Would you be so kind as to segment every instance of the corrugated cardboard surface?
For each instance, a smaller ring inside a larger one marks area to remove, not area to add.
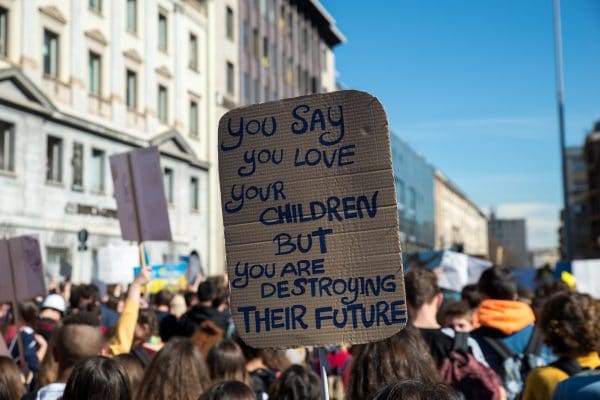
[[[14,276],[14,287],[16,294],[17,300],[31,299],[37,296],[45,296],[46,293],[43,272],[39,243],[36,238],[29,236],[23,236],[0,241],[0,272],[2,276],[2,283],[0,283],[0,301],[9,301],[13,299],[12,288],[13,284],[10,271],[11,266]]]
[[[219,126],[219,163],[228,270],[231,287],[231,309],[236,326],[245,342],[256,347],[292,347],[300,345],[323,345],[345,343],[363,343],[389,337],[404,327],[406,318],[404,286],[388,124],[385,111],[377,99],[364,92],[343,91],[302,97],[235,109],[223,116]],[[366,290],[356,294],[356,285],[364,289],[366,281],[370,281]],[[312,165],[301,165],[308,152]],[[236,136],[242,122],[241,140]],[[339,163],[339,152],[344,153],[343,162]],[[247,278],[244,271],[253,271],[252,276]],[[309,267],[299,271],[297,265]],[[243,192],[243,202],[237,197]]]

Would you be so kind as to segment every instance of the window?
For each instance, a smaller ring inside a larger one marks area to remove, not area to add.
[[[0,170],[14,172],[14,125],[6,122],[0,121]]]
[[[104,172],[105,168],[105,151],[97,149],[92,149],[92,158],[90,164],[90,173],[91,177],[90,182],[91,189],[97,192],[104,192],[105,185],[104,187],[105,176]]]
[[[198,137],[198,104],[196,101],[192,100],[190,101],[189,116],[189,127],[190,135],[194,137]]]
[[[198,43],[197,36],[193,34],[190,34],[189,41],[189,68],[193,70],[198,70]]]
[[[266,85],[264,87],[264,93],[263,100],[265,101],[269,101],[270,91],[269,87],[270,86]]]
[[[62,182],[62,139],[52,136],[48,136],[47,141],[47,158],[46,162],[47,174],[47,180],[54,182]]]
[[[127,108],[131,109],[135,109],[137,106],[137,74],[129,69],[126,72],[126,104]]]
[[[242,101],[245,103],[250,103],[250,78],[248,73],[244,73],[242,77]]]
[[[411,187],[410,187],[408,191],[408,205],[410,209],[411,210],[415,211],[416,209],[416,198],[415,189]]]
[[[89,9],[95,12],[100,13],[102,10],[102,1],[100,0],[88,0]]]
[[[401,179],[397,178],[396,179],[396,196],[397,200],[398,208],[400,208],[404,207],[405,201],[404,183]]]
[[[242,44],[244,49],[247,50],[249,46],[249,29],[248,20],[244,20],[242,24]]]
[[[166,199],[169,204],[173,204],[174,200],[173,195],[174,174],[173,170],[169,168],[165,168],[164,170],[163,181]]]
[[[168,48],[167,43],[167,16],[162,13],[159,13],[158,18],[158,49],[166,53]]]
[[[229,95],[234,95],[234,66],[231,62],[227,62],[226,69],[227,67],[227,86],[226,90]]]
[[[253,53],[254,57],[258,59],[259,55],[259,36],[257,28],[253,29]]]
[[[53,78],[57,78],[58,74],[58,35],[55,33],[48,30],[44,30],[43,62],[44,74]]]
[[[8,10],[0,7],[0,56],[6,57],[8,54]]]
[[[190,205],[192,210],[199,210],[199,183],[198,178],[194,177],[191,177],[190,182]]]
[[[230,7],[226,7],[226,31],[227,37],[230,41],[234,39],[234,20],[233,11]]]
[[[137,0],[126,0],[126,29],[128,32],[135,33],[137,32]]]
[[[271,60],[270,58],[271,64],[271,68],[275,73],[279,72],[277,70],[277,53],[276,46],[277,45],[273,44],[271,50]]]
[[[159,85],[158,90],[158,119],[161,123],[166,124],[168,119],[168,95],[166,86]]]
[[[268,66],[269,50],[269,43],[268,38],[269,37],[265,36],[263,38],[263,62],[265,66]]]
[[[101,56],[91,51],[89,52],[88,69],[88,75],[89,93],[95,95],[101,95]]]
[[[72,182],[72,186],[73,190],[79,190],[79,191],[83,189],[83,181],[84,161],[83,144],[75,142],[73,144],[73,153],[71,162],[73,167]]]

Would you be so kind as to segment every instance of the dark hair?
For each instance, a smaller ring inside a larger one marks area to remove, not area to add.
[[[99,312],[98,304],[100,300],[99,295],[99,291],[98,287],[92,284],[83,284],[73,288],[71,294],[69,301],[71,308],[74,309],[79,308],[81,299],[90,299],[90,303],[86,305],[86,308],[80,311],[89,311],[97,313]]]
[[[536,288],[534,297],[532,301],[532,306],[536,315],[536,318],[539,320],[543,307],[546,301],[551,297],[556,294],[564,292],[569,292],[571,291],[567,283],[561,280],[557,280],[553,282],[549,282],[541,284]]]
[[[157,336],[159,332],[159,326],[157,317],[155,311],[150,309],[140,309],[138,315],[137,323],[140,325],[148,325],[149,331],[150,336]]]
[[[426,383],[421,381],[409,379],[411,380],[403,380],[388,384],[372,395],[368,400],[458,400],[459,397],[447,385],[439,383],[437,384]]]
[[[100,320],[97,314],[93,312],[78,312],[80,313],[71,314],[62,320],[63,325],[85,325],[95,327],[100,327]]]
[[[249,386],[242,382],[238,381],[223,381],[215,384],[206,390],[206,392],[197,400],[256,400],[256,395]]]
[[[146,370],[136,398],[142,400],[160,400],[164,399],[177,400],[196,400],[200,395],[210,384],[210,380],[207,367],[200,350],[189,339],[176,337],[170,340],[153,358]]]
[[[269,398],[280,400],[319,400],[322,398],[319,378],[314,372],[299,365],[292,365],[277,379],[273,383],[269,391]]]
[[[174,296],[170,291],[164,289],[160,291],[154,296],[154,302],[155,306],[159,307],[160,306],[170,306],[170,302],[171,302]]]
[[[600,348],[600,302],[589,295],[571,292],[564,292],[551,297],[545,304],[542,310],[540,321],[540,326],[546,342],[557,355],[573,357],[587,352],[596,351]]]
[[[144,367],[141,360],[138,357],[131,353],[125,353],[113,357],[113,361],[114,360],[123,366],[128,376],[129,381],[132,395],[132,398],[134,398],[141,383],[144,373]]]
[[[351,367],[348,391],[348,398],[357,400],[364,399],[384,385],[405,379],[416,379],[428,384],[440,383],[440,379],[435,362],[431,355],[430,349],[422,338],[420,332],[415,328],[407,326],[400,332],[385,340],[356,346],[353,347],[353,362]]]
[[[485,270],[480,277],[478,284],[478,288],[481,294],[495,300],[515,300],[517,293],[517,285],[515,277],[510,268],[499,266],[495,266]]]
[[[467,319],[472,320],[472,310],[466,302],[462,301],[452,301],[445,304],[440,314],[442,321],[448,318],[452,318],[465,316]]]
[[[186,291],[184,294],[185,304],[186,302],[186,307],[190,308],[195,299],[196,301],[198,300],[198,296],[196,292]]]
[[[39,313],[39,309],[37,305],[34,301],[28,300],[27,301],[19,302],[18,305],[18,309],[20,317],[27,326],[31,327],[35,327],[36,321]]]
[[[408,304],[417,309],[421,307],[425,304],[431,302],[441,291],[438,285],[437,276],[431,271],[424,268],[418,267],[413,269],[405,275],[405,284],[406,296]]]
[[[217,288],[213,282],[207,280],[199,284],[197,292],[198,298],[200,302],[213,301],[217,293]]]
[[[0,383],[3,383],[5,387],[7,395],[6,400],[20,400],[22,396],[26,393],[25,387],[21,381],[21,373],[16,363],[11,358],[4,356],[0,356]]]
[[[469,306],[473,310],[479,307],[482,300],[481,295],[477,286],[477,284],[471,284],[464,286],[461,292],[461,300],[465,301]]]
[[[260,349],[255,348],[251,346],[244,342],[242,338],[238,335],[234,335],[233,340],[239,345],[247,362],[257,358],[261,358],[261,353]]]
[[[233,340],[225,339],[215,344],[208,353],[206,360],[208,366],[210,377],[213,383],[222,381],[237,380],[250,385],[251,380],[246,370],[246,362],[241,349]]]
[[[77,400],[81,399],[96,400],[112,399],[117,400],[132,400],[129,378],[123,366],[117,362],[106,357],[98,356],[83,360],[76,364],[67,382],[62,399],[65,400]]]
[[[517,292],[518,300],[521,301],[531,304],[534,294],[533,290],[523,286],[517,286]]]
[[[228,301],[229,295],[229,289],[228,282],[226,274],[221,274],[219,275],[209,276],[206,280],[213,283],[216,289],[216,293],[213,300],[213,307],[217,308]]]

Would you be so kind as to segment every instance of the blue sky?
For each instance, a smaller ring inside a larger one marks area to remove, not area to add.
[[[528,221],[528,243],[530,247],[556,246],[557,242],[558,213],[562,198],[557,122],[552,9],[552,0],[467,0],[445,1],[425,0],[361,1],[322,0],[349,41],[335,50],[339,80],[349,88],[369,91],[380,99],[386,108],[392,129],[452,180],[482,208],[496,207],[499,215],[507,217],[526,217]],[[600,116],[600,0],[562,0],[562,14],[567,144],[581,145],[586,134]]]

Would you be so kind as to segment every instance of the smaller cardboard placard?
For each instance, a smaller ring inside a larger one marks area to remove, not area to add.
[[[13,282],[11,278],[11,269],[14,279],[14,288],[16,295],[16,300],[24,300],[46,295],[43,269],[39,244],[38,240],[31,236],[22,236],[0,241],[0,274],[3,278],[0,281],[0,301],[9,301],[13,299]]]
[[[172,241],[166,198],[163,185],[163,176],[160,165],[160,156],[157,146],[147,148],[139,149],[111,156],[110,160],[115,196],[117,203],[117,212],[121,228],[123,239],[139,242],[148,241]]]
[[[311,345],[318,346],[346,343],[357,344],[384,339],[400,331],[407,321],[397,210],[387,117],[383,107],[377,99],[367,93],[355,91],[341,91],[282,100],[231,110],[220,119],[218,137],[219,167],[228,274],[231,287],[231,309],[235,324],[242,339],[252,346],[286,348]]]
[[[140,264],[139,259],[139,249],[135,246],[117,246],[109,245],[98,250],[98,275],[97,279],[107,284],[128,283],[132,281],[134,277],[134,268]]]
[[[178,263],[170,263],[151,266],[151,279],[149,283],[149,293],[154,294],[164,289],[169,290],[173,292],[177,292],[186,288],[187,284],[186,277],[187,265],[183,261]],[[141,266],[136,266],[134,269],[134,275],[137,276],[141,270]]]

